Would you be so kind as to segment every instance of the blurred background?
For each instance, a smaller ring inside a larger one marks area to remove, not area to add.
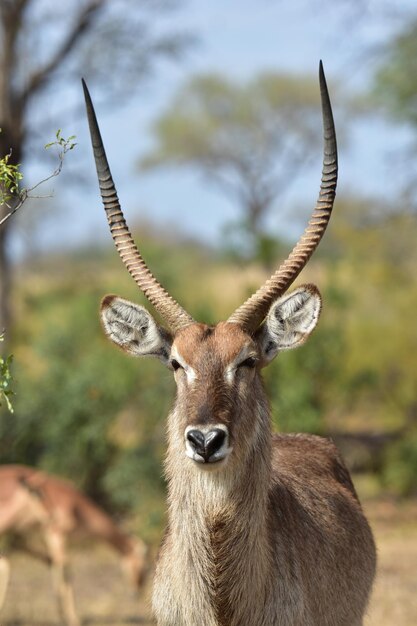
[[[340,180],[333,218],[319,250],[301,276],[301,282],[315,282],[325,297],[319,329],[301,350],[282,355],[264,372],[276,428],[284,432],[305,431],[332,437],[344,453],[375,531],[379,549],[379,572],[366,626],[409,626],[417,624],[417,272],[417,9],[414,0],[232,0],[228,2],[195,0],[74,0],[70,4],[41,0],[1,0],[0,9],[0,158],[12,150],[11,163],[21,163],[24,187],[30,188],[56,168],[57,155],[43,147],[61,131],[64,138],[75,134],[77,146],[66,154],[62,173],[31,194],[43,197],[30,200],[0,227],[0,330],[5,329],[4,355],[13,353],[13,413],[0,406],[0,464],[23,463],[70,479],[121,524],[144,539],[156,551],[165,522],[165,488],[162,474],[164,422],[175,392],[171,375],[157,361],[128,359],[105,340],[99,324],[98,307],[103,294],[112,293],[146,304],[114,251],[99,197],[79,78],[86,78],[96,107],[107,152],[124,211],[145,259],[163,284],[195,318],[210,323],[228,316],[275,268],[293,246],[311,212],[319,189],[322,155],[322,134],[318,76],[319,59],[323,60],[334,111],[340,154]],[[77,557],[81,582],[76,593],[82,619],[100,623],[146,622],[146,600],[132,601],[126,617],[123,586],[103,603],[109,581],[97,595],[88,587],[98,580],[87,570],[108,558],[92,548],[91,559]],[[31,570],[30,560],[16,556],[10,596],[5,607],[4,623],[57,623],[48,583],[35,597],[26,592],[45,570]]]

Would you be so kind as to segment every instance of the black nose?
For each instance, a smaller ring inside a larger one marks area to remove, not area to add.
[[[221,448],[225,440],[226,434],[224,430],[216,428],[204,434],[202,431],[195,429],[188,431],[186,437],[197,454],[203,458],[205,462],[209,462],[210,457]]]

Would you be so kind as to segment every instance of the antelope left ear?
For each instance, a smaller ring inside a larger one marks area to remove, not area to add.
[[[271,361],[279,351],[295,348],[304,343],[316,326],[321,311],[321,297],[317,288],[311,284],[306,284],[276,300],[272,305],[265,321],[259,330],[256,338],[260,347],[261,357],[265,365]]]
[[[165,365],[169,366],[169,358],[172,341],[172,337],[167,331],[157,324],[151,315],[144,307],[113,295],[108,295],[102,300],[100,314],[103,328],[109,339],[125,351],[134,356],[151,356],[159,358]]]

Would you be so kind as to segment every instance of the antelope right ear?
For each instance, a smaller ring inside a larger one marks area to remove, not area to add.
[[[258,332],[257,338],[259,343],[262,357],[264,364],[269,363],[280,351],[295,348],[305,342],[317,324],[321,308],[321,296],[315,285],[307,284],[277,299],[272,305],[264,323]]]
[[[164,364],[168,366],[172,340],[171,335],[163,328],[157,324],[149,312],[143,307],[114,295],[106,295],[102,301],[100,311],[101,319],[104,331],[108,338],[125,351],[134,356],[153,356],[159,358]]]

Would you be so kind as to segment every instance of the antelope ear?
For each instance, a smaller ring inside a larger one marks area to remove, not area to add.
[[[295,348],[304,343],[317,324],[321,308],[321,296],[315,285],[307,284],[279,298],[272,304],[265,321],[258,332],[257,336],[262,358],[265,364],[269,363],[279,351]]]
[[[135,356],[153,356],[159,358],[164,364],[168,366],[172,341],[172,337],[167,331],[157,324],[149,312],[143,307],[114,295],[107,295],[102,301],[100,311],[101,319],[104,331],[108,338],[125,351]]]

